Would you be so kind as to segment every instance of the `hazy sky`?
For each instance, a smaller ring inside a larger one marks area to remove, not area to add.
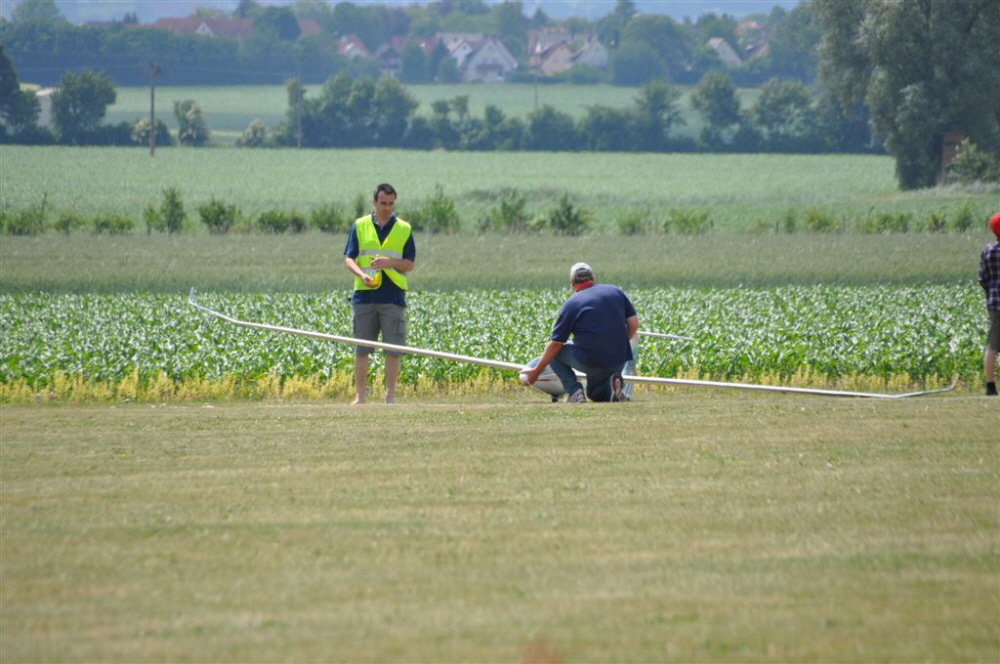
[[[236,6],[238,0],[55,0],[65,17],[75,23],[93,20],[106,20],[121,19],[127,11],[136,13],[142,22],[151,22],[161,17],[184,17],[200,6],[216,8],[229,12]],[[635,0],[636,7],[642,13],[654,13],[668,15],[678,20],[688,17],[694,19],[704,13],[728,14],[738,18],[753,13],[768,13],[775,5],[790,9],[797,5],[800,0]],[[525,14],[530,16],[539,6],[553,18],[563,19],[573,15],[593,20],[603,17],[613,9],[616,0],[522,0]],[[395,5],[411,4],[416,0],[354,0],[355,4],[381,3]],[[20,0],[0,0],[0,11],[7,17]],[[260,0],[262,4],[291,5],[293,0]]]

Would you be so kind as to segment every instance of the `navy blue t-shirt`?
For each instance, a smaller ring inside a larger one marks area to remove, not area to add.
[[[391,278],[382,278],[380,287],[373,290],[355,290],[352,295],[351,302],[357,304],[395,304],[405,308],[405,291],[399,288]],[[356,259],[360,252],[355,221],[349,233],[344,255]],[[391,217],[388,223],[382,228],[375,222],[372,214],[372,220],[376,230],[380,244],[384,242],[393,228],[396,221],[395,214]],[[403,253],[403,258],[408,260],[415,261],[416,251],[412,231],[404,246]]]
[[[571,335],[581,361],[596,366],[608,367],[623,363],[633,359],[628,337],[627,318],[637,315],[632,303],[621,289],[609,284],[598,284],[578,291],[563,304],[552,330],[551,339],[565,344]]]

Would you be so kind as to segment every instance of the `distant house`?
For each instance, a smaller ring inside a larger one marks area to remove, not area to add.
[[[509,74],[517,68],[517,60],[498,38],[490,37],[479,44],[465,57],[464,62],[460,62],[460,70],[463,74],[463,79],[467,82],[479,81],[489,83],[496,83],[503,82]]]
[[[205,37],[220,38],[241,41],[250,35],[253,29],[253,20],[246,18],[160,18],[153,24],[154,28],[166,29],[171,32],[181,34],[194,34]],[[314,19],[298,19],[298,24],[301,36],[306,37],[318,35],[323,31],[321,27]]]
[[[52,96],[57,90],[57,88],[38,88],[35,93],[40,105],[40,113],[37,120],[38,127],[52,127]]]
[[[738,66],[742,64],[742,60],[733,48],[722,38],[717,37],[709,39],[706,45],[716,53],[722,63],[731,66]]]
[[[608,62],[608,51],[594,35],[578,37],[565,30],[547,30],[529,32],[529,66],[549,75],[561,73],[578,64],[584,64],[604,69]]]
[[[160,18],[153,24],[153,28],[161,28],[177,34],[194,34],[205,37],[230,39],[240,41],[247,37],[252,32],[252,20],[245,18],[221,18],[217,19],[192,17],[193,18]]]
[[[537,55],[535,59],[537,63],[536,68],[547,75],[557,74],[567,70],[572,66],[574,54],[566,42],[558,42]]]
[[[607,67],[609,56],[607,49],[598,39],[594,38],[589,41],[573,55],[573,64],[583,64],[592,66],[601,69]]]
[[[353,34],[349,34],[341,37],[338,43],[338,53],[351,59],[371,57],[371,53],[357,35]]]
[[[743,60],[754,60],[766,56],[769,49],[769,40],[770,34],[766,28],[755,21],[751,20],[739,22],[734,31],[739,44],[743,51]]]

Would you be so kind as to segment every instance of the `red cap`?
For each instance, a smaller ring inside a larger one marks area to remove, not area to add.
[[[1000,237],[1000,211],[991,217],[989,221],[989,226],[992,232],[998,237]]]

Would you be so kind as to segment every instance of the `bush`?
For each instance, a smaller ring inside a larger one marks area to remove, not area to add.
[[[131,124],[130,140],[137,145],[149,145],[150,123],[148,119],[140,119]],[[172,139],[167,126],[162,120],[156,119],[156,138],[155,143],[157,147],[164,147],[172,145]]]
[[[7,234],[21,236],[31,236],[43,233],[46,219],[45,204],[38,205],[7,215],[4,229]]]
[[[568,194],[564,194],[560,200],[558,207],[552,210],[548,217],[548,226],[555,234],[574,236],[580,235],[587,230],[589,223],[589,215],[586,211],[575,208],[572,203]]]
[[[124,235],[132,232],[134,225],[133,219],[118,215],[112,215],[108,216],[100,216],[93,219],[93,230],[95,234]]]
[[[947,217],[943,211],[931,211],[926,218],[923,225],[924,230],[931,233],[936,233],[943,232],[947,229],[948,221]]]
[[[237,147],[263,147],[267,141],[267,128],[264,122],[259,119],[254,119],[236,142]]]
[[[642,235],[647,233],[655,223],[649,210],[631,210],[617,218],[617,225],[620,233],[624,235]]]
[[[226,204],[213,198],[207,203],[202,205],[197,208],[201,219],[211,234],[225,234],[238,223],[239,215],[239,210],[235,204]]]
[[[806,213],[804,221],[805,228],[809,231],[815,233],[830,233],[835,231],[837,227],[836,221],[831,215],[819,210],[811,210]]]
[[[152,231],[175,233],[183,231],[183,226],[186,215],[179,190],[173,187],[169,187],[163,191],[163,200],[159,208],[148,206],[144,209],[143,215],[148,233]]]
[[[458,231],[460,226],[460,220],[454,202],[444,194],[442,185],[437,185],[435,189],[435,195],[425,201],[421,211],[426,230],[431,233],[452,233]]]
[[[337,204],[328,204],[315,209],[310,213],[309,224],[310,226],[323,232],[332,233],[340,233],[347,230],[350,223],[344,211]]]
[[[266,232],[278,234],[287,232],[300,233],[306,229],[306,220],[302,215],[294,211],[289,212],[281,210],[269,210],[260,214],[257,221],[257,225]]]
[[[908,213],[904,213],[894,214],[886,212],[882,212],[869,217],[864,221],[860,230],[864,233],[871,234],[879,234],[906,233],[909,229],[912,219],[912,215]]]
[[[357,219],[368,214],[371,210],[371,206],[368,198],[365,194],[359,193],[354,200],[354,219]]]
[[[970,184],[976,182],[1000,182],[1000,161],[994,156],[987,152],[983,151],[966,139],[961,144],[957,155],[950,167],[949,171],[961,184]]]
[[[797,232],[798,218],[798,213],[793,209],[788,209],[783,215],[781,219],[781,227],[782,231],[788,234],[793,234]]]
[[[712,223],[709,215],[706,211],[694,210],[689,211],[685,210],[673,209],[668,214],[667,218],[664,222],[664,231],[668,232],[672,231],[682,235],[699,235],[707,233],[711,229]]]
[[[54,230],[68,235],[72,232],[84,228],[87,224],[86,219],[77,213],[69,212],[63,212],[54,224]]]
[[[498,230],[508,233],[524,233],[528,228],[530,218],[526,210],[527,198],[516,189],[503,190],[499,207],[489,211],[484,219],[480,221],[479,226],[480,231],[493,230]]]
[[[956,213],[952,221],[952,224],[955,231],[964,233],[969,231],[977,222],[977,216],[975,212],[968,203],[962,205]]]

